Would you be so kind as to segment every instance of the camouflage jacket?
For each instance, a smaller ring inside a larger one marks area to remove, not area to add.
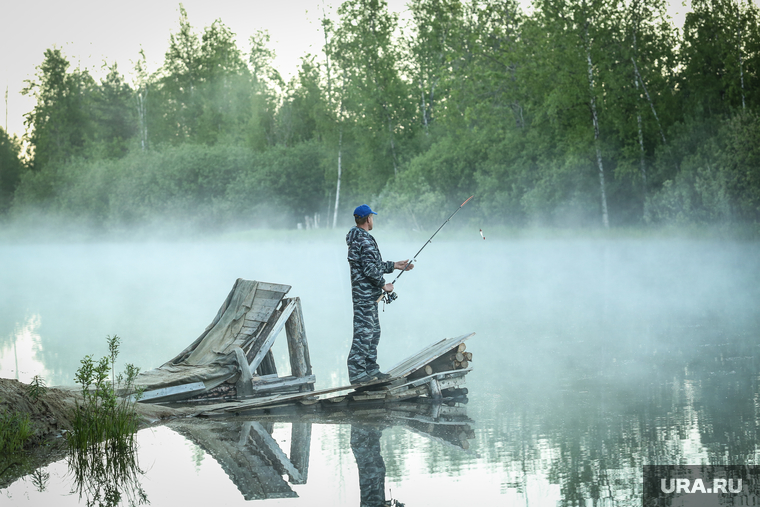
[[[382,288],[386,283],[383,274],[393,272],[394,266],[393,261],[383,261],[376,241],[368,231],[355,226],[351,228],[346,237],[346,242],[348,246],[348,260],[350,268],[353,303],[376,301],[383,293]]]

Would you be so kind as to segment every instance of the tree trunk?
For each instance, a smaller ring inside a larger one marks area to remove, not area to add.
[[[336,188],[336,194],[334,211],[333,222],[333,229],[335,229],[337,225],[337,219],[340,197],[340,190],[342,175],[342,143],[343,125],[342,121],[343,105],[343,98],[345,95],[345,76],[343,76],[343,83],[340,98],[340,102],[338,120],[340,122],[339,133],[338,158],[338,174]]]
[[[422,115],[425,134],[427,136],[429,135],[428,124],[427,112],[427,108],[425,98],[425,90],[424,90],[422,78],[420,78],[420,88],[422,99]],[[7,97],[7,92],[6,95]]]
[[[661,124],[652,101],[645,84],[640,74],[634,57],[631,58],[633,64],[635,73],[644,90],[651,109],[656,120],[660,131],[663,142],[663,144],[667,144]]]
[[[333,223],[332,228],[335,229],[337,225],[337,219],[339,206],[340,196],[340,191],[342,172],[342,137],[343,127],[341,123],[339,134],[338,159],[338,173],[336,189],[336,193],[334,210]]]
[[[397,161],[395,150],[395,146],[391,119],[389,114],[388,117],[388,123],[389,129],[390,145],[392,153],[393,164],[394,168],[394,176],[397,176],[398,172]]]
[[[136,98],[137,100],[137,108],[139,128],[139,133],[142,152],[148,150],[148,139],[147,116],[146,103],[148,91],[147,86],[142,86],[138,91]]]
[[[588,67],[588,75],[590,91],[590,104],[592,115],[592,119],[594,130],[594,136],[597,162],[599,173],[601,197],[602,217],[602,221],[605,228],[609,230],[609,221],[606,194],[606,189],[603,164],[602,159],[601,150],[599,142],[599,125],[596,105],[593,72],[593,66],[590,51],[590,43],[588,39],[588,24],[586,27],[586,52]]]
[[[639,83],[635,71],[634,73],[634,81],[636,92],[636,106],[638,130],[638,138],[640,146],[640,168],[644,190],[644,194],[646,198],[646,171],[645,152],[643,140],[643,136],[642,121],[640,109],[640,102]],[[633,38],[634,54],[637,50],[637,44],[636,33],[634,29]]]
[[[738,53],[739,59],[740,77],[741,87],[742,103],[742,107],[743,111],[746,110],[745,98],[744,75],[743,70],[742,45],[741,30],[741,26],[737,27],[738,43]],[[739,20],[736,21],[739,23]]]

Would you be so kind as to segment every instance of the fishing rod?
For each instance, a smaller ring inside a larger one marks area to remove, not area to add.
[[[473,195],[463,202],[441,225],[433,234],[414,256],[411,260],[409,260],[401,271],[391,283],[393,285],[407,269],[409,265],[416,261],[417,257],[428,244],[430,244],[435,235],[447,224],[460,209],[475,196]],[[377,299],[376,303],[382,301],[388,305],[398,297],[394,291],[390,293],[385,293]]]

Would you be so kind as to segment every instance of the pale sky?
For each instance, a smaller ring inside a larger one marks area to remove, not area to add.
[[[34,108],[34,99],[20,95],[25,80],[34,78],[36,68],[42,61],[45,49],[58,46],[74,67],[87,68],[97,80],[105,74],[101,70],[104,61],[117,63],[121,73],[128,76],[142,46],[146,54],[151,72],[161,66],[171,33],[178,30],[179,0],[132,0],[124,3],[105,0],[1,0],[3,22],[0,31],[0,91],[3,98],[1,124],[9,133],[21,136],[24,132],[23,115]],[[271,45],[277,55],[275,66],[286,79],[295,74],[301,57],[307,53],[320,53],[324,39],[319,22],[324,8],[331,14],[341,0],[183,0],[190,23],[199,34],[216,19],[221,19],[237,36],[238,47],[245,53],[250,49],[248,40],[256,30],[267,29],[271,36]],[[387,0],[391,11],[403,12],[408,0]],[[8,92],[7,110],[5,100],[6,87]],[[680,6],[681,0],[671,0]]]

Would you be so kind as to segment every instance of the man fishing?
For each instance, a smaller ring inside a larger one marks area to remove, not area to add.
[[[353,309],[353,338],[347,361],[350,384],[358,384],[389,377],[388,373],[382,373],[377,363],[377,348],[381,334],[378,311],[378,301],[384,292],[391,293],[394,289],[393,284],[385,282],[384,274],[393,272],[394,269],[409,271],[415,266],[407,260],[401,261],[383,261],[376,241],[369,232],[373,229],[373,216],[377,215],[368,205],[364,204],[354,209],[355,226],[351,228],[346,237],[348,248],[348,260],[350,267]]]

